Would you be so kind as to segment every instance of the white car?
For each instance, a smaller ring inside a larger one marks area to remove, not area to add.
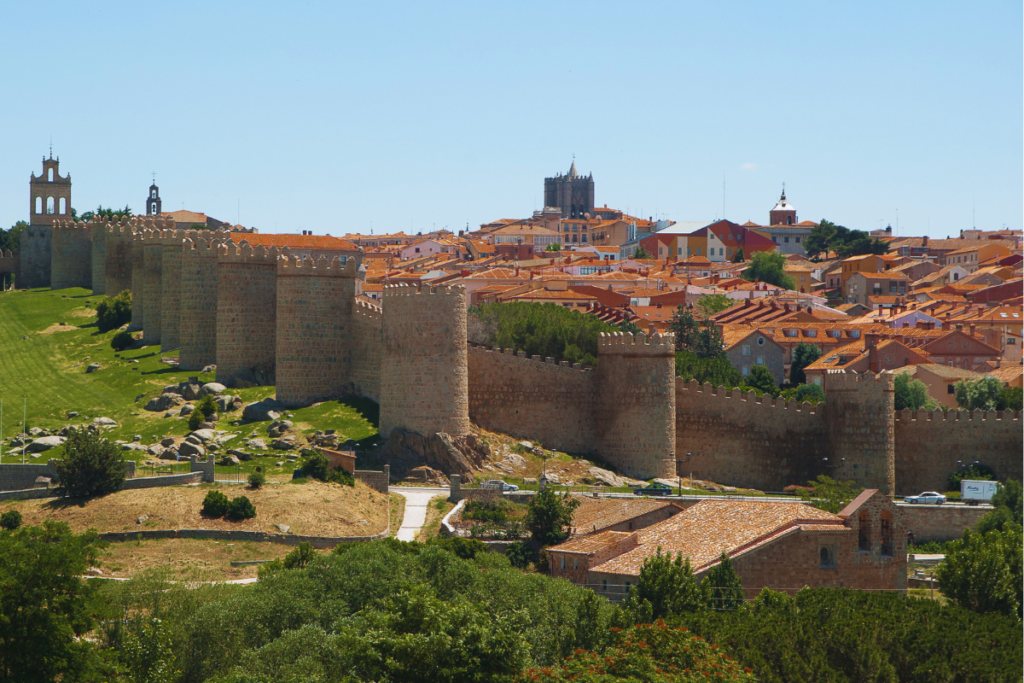
[[[931,491],[933,492],[925,492],[916,496],[907,496],[904,498],[905,502],[913,504],[931,504],[940,505],[946,502],[946,496],[937,492]]]
[[[494,489],[509,492],[518,491],[519,487],[515,485],[507,483],[501,480],[490,480],[481,483],[480,487],[484,489]]]

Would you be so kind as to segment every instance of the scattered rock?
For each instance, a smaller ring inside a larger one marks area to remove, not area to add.
[[[86,367],[86,374],[90,374],[102,368],[99,363],[92,363]]]
[[[560,484],[560,477],[556,474],[546,473],[539,478],[545,480],[551,484]]]
[[[86,570],[85,573],[88,576],[103,576],[103,571],[98,568],[93,567]]]
[[[202,429],[211,429],[211,430],[215,428],[215,423],[207,421],[208,422],[204,422],[200,423],[199,428]]]
[[[523,479],[524,485],[534,485],[538,484],[538,482],[537,478],[525,478]]]
[[[219,464],[223,466],[240,465],[240,460],[236,457],[232,455],[226,455],[220,460]]]
[[[278,461],[274,464],[278,467],[282,467],[284,464],[284,462],[282,461]]]
[[[135,434],[133,437],[133,441],[136,442],[140,442],[142,438],[142,435],[138,434]]]
[[[142,524],[149,519],[149,515],[143,515],[137,518],[137,524],[141,525]]]
[[[242,406],[242,401],[240,397],[228,395],[220,395],[214,401],[217,406],[219,411],[224,412],[231,412],[240,409]]]
[[[200,385],[192,383],[185,383],[180,392],[183,398],[187,400],[195,400],[201,396],[201,389]]]
[[[25,452],[32,453],[40,453],[62,445],[66,439],[59,436],[46,436],[34,440],[25,447]]]
[[[190,457],[194,455],[200,458],[206,456],[206,451],[203,446],[192,443],[188,441],[183,441],[179,447],[179,453],[184,457]]]
[[[437,485],[446,486],[450,484],[449,479],[441,472],[428,466],[424,465],[410,470],[404,480]]]
[[[195,409],[193,405],[187,403],[181,407],[179,414],[182,416],[186,416],[191,414]]]
[[[211,364],[204,367],[201,372],[204,374],[208,373],[212,373],[216,372],[216,370],[217,366],[215,364]]]
[[[608,470],[594,466],[592,466],[588,468],[588,477],[596,481],[611,487],[625,487],[643,484],[643,482],[625,477],[620,476]]]
[[[150,455],[158,457],[162,456],[166,449],[162,445],[154,444],[146,448],[146,452]]]
[[[103,426],[117,426],[118,423],[114,420],[108,417],[97,417],[92,421],[94,425]]]
[[[281,408],[277,401],[271,398],[267,398],[262,401],[251,403],[244,406],[242,419],[249,422],[268,421],[277,420],[280,416],[280,412]]]
[[[180,414],[176,412],[173,410],[169,410],[164,413],[163,417],[166,418],[176,417],[180,417]]]
[[[160,444],[165,447],[170,447],[174,445],[175,441],[173,437],[167,436],[161,440]]]
[[[205,395],[209,394],[214,395],[218,395],[224,392],[227,387],[221,383],[215,382],[210,382],[203,385],[200,390],[200,395]]]
[[[237,449],[232,449],[226,452],[229,453],[227,454],[237,457],[239,460],[244,462],[249,461],[253,458],[253,455],[247,452]]]
[[[289,436],[274,440],[271,444],[271,448],[278,450],[291,450],[296,448],[296,444],[295,437]]]
[[[177,393],[164,393],[160,396],[152,399],[145,405],[145,410],[154,412],[165,411],[171,408],[177,407],[185,403],[185,399]]]
[[[43,431],[41,428],[35,427],[31,427],[33,428],[30,428],[28,433],[33,436],[39,436],[43,435]]]
[[[216,435],[213,429],[197,429],[189,434],[187,438],[190,439],[197,439],[204,444],[214,439]]]
[[[163,450],[159,455],[160,459],[165,460],[178,461],[178,451],[172,448],[168,448]]]
[[[275,525],[279,532],[284,533],[288,533],[290,530],[290,526],[285,524],[278,524],[280,523],[276,524]]]
[[[369,524],[368,520],[364,519],[360,519],[357,523],[361,525],[369,525]]]
[[[129,451],[145,451],[146,449],[143,445],[136,443],[127,443],[122,445],[122,450]]]
[[[267,450],[267,446],[264,440],[260,438],[254,438],[256,439],[251,439],[246,442],[246,447],[253,449]]]
[[[79,416],[79,413],[75,411],[72,411],[67,413],[67,418],[70,419],[75,418]]]

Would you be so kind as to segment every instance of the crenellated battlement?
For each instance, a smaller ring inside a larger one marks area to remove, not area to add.
[[[649,335],[642,333],[619,332],[617,333],[600,333],[598,337],[598,353],[603,354],[628,353],[632,355],[639,353],[646,355],[675,355],[675,335],[671,333]]]
[[[904,409],[895,413],[895,420],[903,422],[945,422],[949,423],[958,422],[965,423],[983,421],[1019,421],[1021,416],[1020,411],[1008,410],[953,410],[947,411],[937,410],[931,411]]]
[[[240,263],[272,265],[276,266],[279,258],[283,257],[288,258],[291,250],[287,247],[280,249],[275,246],[266,249],[262,244],[254,248],[243,240],[239,245],[231,241],[218,245],[218,259],[220,263]]]
[[[795,400],[776,399],[768,395],[757,396],[754,390],[744,393],[737,388],[727,389],[723,386],[714,387],[711,383],[700,384],[697,380],[684,381],[681,377],[676,377],[676,392],[692,392],[702,395],[697,400],[707,400],[712,397],[736,403],[744,403],[753,409],[754,407],[790,411],[795,413],[812,414],[823,414],[823,404],[812,405],[808,402],[799,402]]]
[[[553,370],[574,373],[593,373],[594,367],[566,361],[556,361],[551,357],[544,358],[539,355],[527,356],[523,350],[518,351],[508,348],[493,347],[469,342],[468,347],[470,353],[485,354],[501,356],[513,362],[520,363],[525,366],[534,367],[541,365]]]
[[[826,392],[830,393],[836,391],[862,391],[866,389],[865,383],[874,382],[880,390],[894,391],[894,376],[890,373],[880,373],[876,374],[869,371],[862,374],[840,370],[831,369],[827,371],[825,380]]]
[[[384,286],[383,291],[384,298],[411,296],[464,296],[464,288],[460,286],[454,286],[442,285],[433,287],[429,286],[411,286],[402,282],[401,284],[389,284]]]
[[[88,230],[91,237],[92,224],[81,221],[58,221],[53,222],[52,228],[55,233],[60,233],[81,234]],[[77,232],[82,230],[82,233]]]
[[[330,258],[322,254],[318,259],[302,256],[286,256],[277,262],[279,276],[298,276],[321,277],[355,278],[358,271],[357,259],[351,258],[343,258],[336,256]]]
[[[381,306],[357,299],[353,310],[354,314],[365,316],[369,318],[381,319],[383,315],[383,310]]]

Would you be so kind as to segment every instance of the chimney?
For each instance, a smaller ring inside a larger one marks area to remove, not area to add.
[[[976,325],[970,323],[969,327],[969,331],[971,336],[974,337],[975,333]]]
[[[927,235],[923,237],[922,243],[922,247],[927,247],[929,243],[929,238]]]
[[[656,308],[661,309],[663,304],[660,302],[658,302],[656,306]],[[973,325],[972,327],[972,335],[973,333]]]

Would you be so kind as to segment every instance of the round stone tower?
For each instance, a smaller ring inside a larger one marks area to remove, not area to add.
[[[383,356],[381,366],[380,434],[386,438],[397,427],[426,437],[442,431],[454,437],[469,433],[468,369],[467,356],[467,316],[465,290],[461,287],[420,288],[403,285],[385,286],[383,294]]]

